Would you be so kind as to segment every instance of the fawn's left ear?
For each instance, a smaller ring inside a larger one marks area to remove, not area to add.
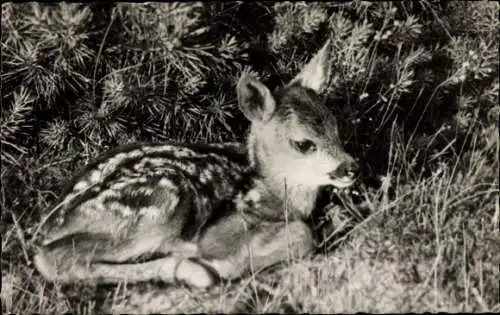
[[[330,39],[328,39],[321,49],[317,52],[315,56],[305,65],[301,71],[295,78],[291,80],[289,84],[291,84],[299,82],[302,86],[313,89],[315,92],[319,94],[327,87],[331,72],[330,58],[331,54],[332,45]]]
[[[237,97],[239,106],[244,115],[252,122],[266,122],[270,119],[274,112],[276,107],[276,102],[268,88],[258,80],[247,75],[243,75],[239,80],[237,86]]]

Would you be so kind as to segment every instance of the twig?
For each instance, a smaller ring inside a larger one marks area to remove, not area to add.
[[[27,243],[25,239],[23,234],[22,229],[14,213],[12,212],[11,211],[11,215],[14,223],[17,236],[21,244],[22,251],[26,261],[26,262],[29,267],[31,264],[28,253],[27,252]]]
[[[111,27],[115,19],[116,15],[116,7],[114,7],[111,15],[111,21],[110,21],[106,30],[97,55],[96,58],[96,62],[94,67],[93,76],[93,84],[92,89],[93,103],[95,108],[97,109],[96,100],[96,81],[97,69],[99,62],[100,57],[102,53],[102,51]]]

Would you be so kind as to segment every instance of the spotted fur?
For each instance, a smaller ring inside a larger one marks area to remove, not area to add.
[[[141,143],[123,146],[106,153],[89,164],[70,182],[60,201],[44,223],[38,251],[34,259],[36,267],[46,279],[66,283],[80,280],[102,283],[113,283],[126,280],[132,282],[155,280],[171,282],[176,279],[197,287],[211,286],[217,278],[238,278],[253,268],[265,267],[290,258],[291,253],[302,258],[312,250],[313,242],[311,230],[303,221],[313,210],[319,186],[327,185],[343,187],[353,184],[353,174],[347,172],[355,169],[354,161],[341,147],[335,120],[320,96],[329,74],[328,65],[330,46],[328,42],[290,84],[273,94],[261,83],[253,78],[241,77],[237,87],[239,106],[247,118],[252,122],[246,146],[237,144],[189,144],[167,143],[157,144]],[[304,139],[314,144],[310,152],[302,152],[293,144]]]

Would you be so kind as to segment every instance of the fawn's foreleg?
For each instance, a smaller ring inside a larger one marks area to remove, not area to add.
[[[230,233],[226,234],[226,238],[225,242],[230,242],[232,237],[233,242],[240,241],[232,247],[237,250],[234,250],[225,257],[221,256],[214,258],[205,258],[204,261],[207,265],[214,269],[221,278],[228,279],[235,279],[240,277],[245,273],[251,271],[256,271],[283,262],[304,257],[311,253],[314,247],[314,241],[312,231],[310,227],[302,221],[293,221],[288,223],[281,221],[279,222],[269,222],[261,223],[244,232],[245,238],[241,235],[235,236]]]

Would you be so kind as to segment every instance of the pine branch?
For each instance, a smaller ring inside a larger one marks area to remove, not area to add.
[[[0,120],[0,143],[2,148],[1,155],[2,160],[10,164],[16,161],[12,154],[26,153],[25,148],[15,142],[16,138],[24,129],[29,127],[28,115],[30,114],[33,108],[34,97],[31,96],[27,89],[22,86],[19,90],[19,92],[13,92],[13,100],[9,111],[7,113],[2,107],[2,114]]]

